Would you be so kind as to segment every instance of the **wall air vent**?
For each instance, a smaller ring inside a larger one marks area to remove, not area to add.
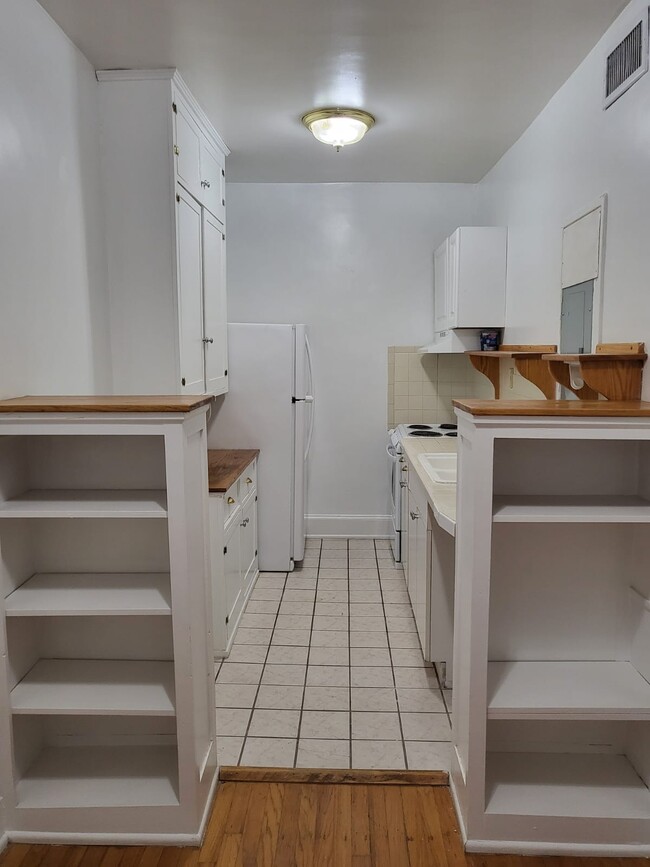
[[[648,69],[648,15],[645,15],[620,43],[613,49],[606,59],[604,106],[605,110],[636,82]]]

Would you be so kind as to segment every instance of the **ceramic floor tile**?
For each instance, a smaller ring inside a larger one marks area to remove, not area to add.
[[[327,568],[322,565],[319,571],[319,583],[320,587],[323,587],[322,580],[333,579],[348,579],[348,571],[346,567],[340,568]]]
[[[315,601],[316,593],[315,589],[302,590],[296,589],[287,589],[284,593],[282,601],[283,604],[287,602],[309,602],[313,603]]]
[[[440,690],[404,688],[398,687],[397,691],[399,704],[399,708],[401,712],[430,712],[437,713],[444,712],[445,708]]]
[[[352,767],[360,769],[382,769],[401,770],[406,768],[402,741],[360,741],[352,740]]]
[[[256,587],[252,592],[250,598],[252,600],[264,600],[279,601],[282,597],[283,589],[265,589]]]
[[[314,629],[311,634],[311,648],[317,647],[342,648],[348,647],[349,641],[349,634],[347,631],[319,630]]]
[[[273,589],[283,589],[285,585],[285,577],[274,576],[272,577],[264,577],[260,576],[256,583],[256,589],[262,589],[266,590]]]
[[[354,579],[350,581],[350,592],[380,592],[380,584],[378,580],[368,579]]]
[[[277,615],[276,630],[310,630],[312,621],[311,615],[284,614],[284,615]]]
[[[313,621],[313,630],[326,631],[330,630],[337,631],[348,631],[348,616],[325,616],[315,615]]]
[[[276,629],[273,634],[272,645],[309,646],[310,629]]]
[[[384,610],[381,603],[350,603],[350,617],[384,617]]]
[[[451,741],[451,727],[446,713],[419,713],[401,712],[402,727],[405,740],[414,741]]]
[[[351,694],[352,710],[363,711],[368,711],[389,712],[397,710],[397,703],[395,695],[395,690],[391,688],[360,688],[352,687]]]
[[[391,603],[384,598],[386,618],[410,618],[414,616],[410,602],[402,603]]]
[[[252,708],[258,687],[254,685],[228,684],[218,684],[215,688],[215,707]]]
[[[378,550],[383,549],[391,551],[391,539],[374,539],[375,548]]]
[[[364,712],[352,711],[352,738],[356,740],[397,740],[401,742],[402,738],[399,715],[394,712]]]
[[[374,553],[375,548],[373,539],[350,539],[348,545],[350,551],[359,550],[365,550],[370,551]]]
[[[319,585],[316,597],[316,602],[329,603],[347,603],[349,598],[348,590],[325,590],[320,588],[320,582]]]
[[[293,664],[267,664],[265,665],[261,683],[265,685],[292,685],[303,686],[305,680],[306,666]]]
[[[309,686],[305,688],[304,701],[304,710],[350,710],[350,690],[346,687],[323,687]]]
[[[388,549],[377,549],[376,554],[377,558],[383,560],[389,560],[393,563],[395,562],[393,557],[392,550]]]
[[[222,666],[217,679],[218,684],[224,683],[233,684],[255,684],[259,683],[262,673],[263,665],[260,663],[245,663],[226,661]]]
[[[410,602],[407,589],[401,589],[397,590],[383,589],[383,600],[387,607],[386,609],[386,613],[392,613],[392,610],[388,607],[394,604],[405,604],[410,606]]]
[[[417,630],[414,618],[399,617],[399,618],[386,616],[386,621],[387,627],[389,632],[405,633],[418,631]]]
[[[350,652],[350,660],[353,667],[358,666],[387,667],[391,665],[391,658],[388,648],[368,648],[362,647],[360,648],[352,648]]]
[[[307,686],[321,686],[344,687],[349,686],[350,680],[350,672],[348,667],[338,666],[315,666],[310,664],[307,671]]]
[[[300,719],[300,710],[254,709],[248,732],[248,737],[266,737],[297,738]]]
[[[355,666],[351,668],[351,686],[356,687],[388,687],[390,688],[394,686],[392,667],[387,667]]]
[[[356,558],[351,556],[349,562],[350,569],[355,569],[353,570],[362,569],[376,569],[377,565],[376,561],[374,557],[370,558]]]
[[[322,551],[335,550],[344,550],[347,552],[348,547],[348,543],[347,539],[324,539],[322,543]]]
[[[267,645],[256,645],[234,644],[227,659],[228,662],[259,663],[263,663],[266,658],[268,650]]]
[[[315,614],[318,616],[326,616],[347,617],[349,613],[348,604],[347,602],[322,602],[316,601]]]
[[[311,553],[307,550],[305,552],[305,556],[302,561],[296,563],[294,572],[301,572],[305,569],[312,569],[318,567],[320,559],[320,553],[318,553],[314,556],[307,556]]]
[[[235,645],[247,644],[268,645],[270,642],[273,630],[269,628],[248,628],[240,627],[237,629]]]
[[[434,742],[421,742],[423,741],[411,742],[407,741],[405,744],[407,754],[409,770],[435,770],[450,771],[451,765],[452,746],[450,743]]]
[[[292,577],[287,580],[286,587],[287,590],[316,590],[317,579],[315,578]]]
[[[403,667],[398,667],[395,671],[395,682],[397,687],[417,688],[428,689],[438,689],[438,680],[435,673],[432,668],[418,667],[413,668]]]
[[[404,580],[404,574],[403,570],[399,569],[383,568],[380,566],[379,570],[381,578],[393,579],[397,580],[398,579]]]
[[[351,648],[384,648],[388,647],[388,640],[386,631],[376,632],[354,631],[349,634]]]
[[[303,686],[260,685],[254,708],[298,710],[301,708],[304,690]]]
[[[325,591],[327,590],[341,592],[347,592],[348,588],[348,584],[347,575],[340,575],[342,576],[328,578],[321,575],[318,582],[318,591]]]
[[[350,604],[381,604],[382,600],[382,593],[378,590],[360,590],[350,589]],[[354,588],[356,584],[351,586]]]
[[[408,633],[390,632],[389,635],[389,643],[391,648],[404,649],[416,649],[421,652],[419,640],[417,632]]]
[[[353,569],[349,569],[349,577],[351,582],[358,580],[371,579],[378,579],[378,571],[376,567],[375,568]]]
[[[319,666],[349,666],[350,660],[349,649],[346,647],[320,647],[312,645],[309,657],[309,664]]]
[[[246,606],[246,614],[277,614],[280,603],[279,600],[272,601],[258,600],[250,598]]]
[[[402,648],[394,648],[391,652],[393,667],[425,667],[429,670],[434,671],[430,663],[426,663],[418,646],[418,649]]]
[[[340,768],[345,769],[350,767],[350,740],[323,740],[309,739],[305,740],[301,738],[298,745],[298,751],[296,763],[296,767],[305,768]]]
[[[242,747],[245,738],[241,736],[236,737],[228,736],[223,736],[217,735],[217,761],[219,766],[237,766]]]
[[[241,619],[239,628],[272,628],[275,624],[276,614],[250,613],[246,611],[243,615]]]
[[[300,738],[335,739],[349,739],[350,733],[350,714],[346,711],[333,711],[303,710],[300,731]]]
[[[364,632],[373,631],[386,632],[386,623],[384,617],[358,616],[350,616],[350,631],[353,632],[360,631]]]
[[[245,736],[252,711],[250,708],[217,708],[216,717],[216,731],[218,738],[225,736]]]
[[[314,609],[314,605],[313,601],[283,601],[279,609],[279,615],[284,616],[289,615],[312,616]]]
[[[241,766],[276,767],[293,767],[297,740],[286,738],[247,737],[241,759]]]
[[[268,652],[268,656],[266,660],[267,664],[306,665],[309,652],[309,648],[305,646],[291,646],[271,645]]]
[[[301,568],[292,572],[290,578],[287,579],[287,587],[291,585],[289,583],[293,578],[304,579],[308,579],[312,580],[318,578],[318,562],[316,564],[310,567],[304,566]]]

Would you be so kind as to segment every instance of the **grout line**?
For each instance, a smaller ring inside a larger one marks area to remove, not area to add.
[[[296,734],[296,743],[294,753],[294,758],[292,767],[296,768],[300,741],[300,734],[301,734],[305,695],[307,686],[307,680],[310,662],[312,645],[312,638],[315,614],[315,610],[318,593],[318,587],[323,546],[323,542],[321,538],[320,543],[316,581],[314,592],[314,596],[309,634],[309,640],[307,648],[307,658],[305,668],[305,674],[303,684],[303,689],[299,714],[298,726]]]
[[[352,756],[352,722],[353,718],[352,701],[352,674],[351,655],[352,651],[351,640],[351,590],[350,567],[350,540],[348,537],[347,544],[347,592],[348,630],[347,634],[348,656],[349,698],[349,738],[348,743],[349,767],[352,768],[353,759]]]

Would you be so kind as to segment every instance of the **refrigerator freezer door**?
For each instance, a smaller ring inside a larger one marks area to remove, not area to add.
[[[217,401],[209,435],[210,448],[260,448],[258,475],[259,562],[261,571],[287,571],[293,567],[294,467],[295,406],[293,402],[295,379],[295,350],[294,325],[230,324],[228,328],[229,358],[229,391],[222,401]]]

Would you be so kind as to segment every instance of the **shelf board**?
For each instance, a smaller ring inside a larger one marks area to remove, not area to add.
[[[165,806],[178,806],[179,801],[177,793],[178,761],[176,748],[164,746],[110,747],[85,746],[81,747],[46,748],[16,785],[18,808],[61,808]]]
[[[650,792],[625,756],[608,754],[538,753],[508,752],[504,753],[488,753],[486,771],[486,810],[487,814],[616,819],[650,819]]]
[[[5,612],[7,617],[62,616],[114,616],[171,615],[169,573],[37,573],[9,595],[5,601]]]
[[[490,662],[488,666],[488,718],[497,719],[650,720],[650,685],[628,661],[509,661],[505,662]]]
[[[175,716],[174,663],[157,661],[41,659],[11,691],[10,702],[13,714],[46,715],[70,715]]]
[[[0,518],[165,518],[167,514],[166,492],[159,490],[82,490],[78,489],[51,490],[30,490],[19,496],[0,503]]]
[[[573,496],[543,496],[495,496],[493,502],[493,518],[494,522],[575,523],[641,523],[650,522],[650,501],[635,495],[619,495],[605,496],[595,495]]]

